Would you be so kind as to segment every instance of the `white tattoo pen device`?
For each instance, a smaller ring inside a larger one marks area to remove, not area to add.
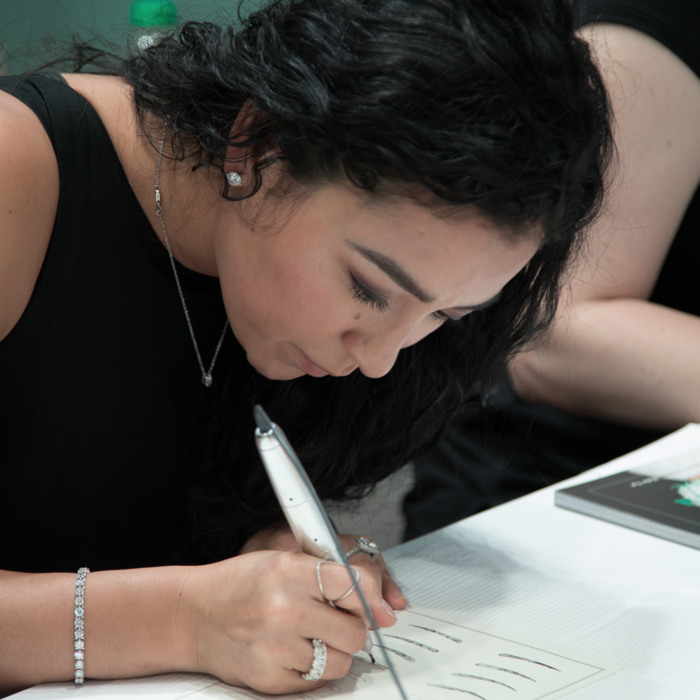
[[[336,535],[334,528],[323,507],[304,469],[281,428],[271,422],[266,413],[260,406],[255,406],[254,413],[257,426],[255,433],[257,447],[276,495],[297,542],[305,553],[324,559],[328,559],[343,565],[346,560],[343,548]]]
[[[254,415],[257,426],[255,433],[256,444],[263,463],[276,495],[295,538],[303,552],[319,558],[331,560],[346,567],[351,581],[355,581],[355,575],[333,526],[305,470],[281,428],[271,421],[260,405],[254,407]],[[356,589],[366,615],[376,634],[380,640],[377,624],[358,585]],[[390,658],[382,645],[384,657],[402,698],[407,699]],[[369,654],[373,645],[369,633],[364,650]]]

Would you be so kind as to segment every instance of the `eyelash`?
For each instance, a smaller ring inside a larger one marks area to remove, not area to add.
[[[453,321],[456,319],[451,319],[449,316],[439,311],[432,313],[432,317],[437,324],[441,324],[451,320]]]
[[[388,306],[388,301],[380,297],[373,293],[362,284],[351,274],[351,290],[354,297],[362,303],[367,305],[373,310],[383,312],[387,310]]]
[[[362,284],[351,274],[351,291],[355,299],[368,306],[373,310],[381,312],[385,312],[388,308],[388,300],[379,297]],[[436,323],[441,324],[451,319],[445,314],[438,311],[430,315]]]

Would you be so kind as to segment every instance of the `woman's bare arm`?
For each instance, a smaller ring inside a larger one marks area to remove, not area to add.
[[[700,182],[700,80],[679,58],[649,36],[623,26],[600,24],[584,29],[600,58],[616,116],[616,142],[619,158],[604,213],[591,232],[590,244],[571,276],[571,294],[564,299],[550,338],[531,351],[516,358],[511,367],[515,387],[522,397],[579,413],[628,424],[668,430],[700,419],[700,318],[651,303],[649,297],[686,208]]]
[[[323,679],[341,678],[348,672],[352,657],[364,645],[368,626],[359,597],[353,592],[343,601],[343,610],[328,605],[328,599],[340,598],[349,588],[349,575],[342,565],[328,565],[322,570],[325,599],[318,586],[317,559],[299,552],[257,551],[203,566],[149,568],[88,573],[85,588],[85,677],[103,679],[133,677],[175,671],[208,673],[234,685],[250,686],[267,693],[299,692],[323,685],[304,680],[301,674],[312,666],[312,638],[324,639],[329,655]],[[74,672],[74,598],[76,573],[29,574],[0,571],[0,695],[43,682],[72,680]],[[358,561],[359,583],[380,627],[393,625],[396,619],[382,603],[382,580],[373,563]]]
[[[178,604],[185,568],[164,568],[89,573],[85,590],[85,665],[87,676],[95,678],[113,678],[145,675],[185,666],[187,636],[178,631],[182,621]],[[76,575],[71,573],[33,574],[1,571],[0,579],[0,694],[44,682],[72,679],[74,674],[74,595]]]
[[[48,247],[57,207],[59,180],[56,159],[48,136],[34,113],[17,100],[6,93],[0,92],[0,205],[0,341],[9,333],[21,316],[31,296]]]

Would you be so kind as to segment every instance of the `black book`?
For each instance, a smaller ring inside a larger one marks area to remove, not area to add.
[[[700,450],[662,460],[570,487],[560,489],[555,492],[555,504],[562,507],[682,544],[700,549]]]

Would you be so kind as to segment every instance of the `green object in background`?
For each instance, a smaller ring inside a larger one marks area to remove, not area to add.
[[[142,52],[157,42],[159,36],[173,28],[177,21],[177,10],[172,0],[134,0],[130,7],[130,23],[132,28],[129,41],[129,48],[131,52]]]
[[[131,35],[150,33],[148,28],[130,24],[130,0],[0,0],[0,44],[4,46],[5,52],[0,71],[14,74],[33,69],[49,60],[65,53],[65,47],[71,44],[73,36],[77,34],[81,39],[101,45],[116,53],[121,53]],[[187,20],[210,21],[223,25],[235,23],[235,13],[229,9],[238,6],[238,2],[226,2],[222,0],[176,0],[169,2],[157,1],[157,10],[168,4],[176,6],[177,23]],[[245,15],[260,8],[266,0],[245,0]],[[174,25],[160,25],[160,33],[174,29]],[[135,20],[140,21],[138,6]]]
[[[177,11],[174,3],[169,0],[134,0],[131,5],[130,10],[130,25],[140,27],[159,27],[173,25],[177,22]]]

